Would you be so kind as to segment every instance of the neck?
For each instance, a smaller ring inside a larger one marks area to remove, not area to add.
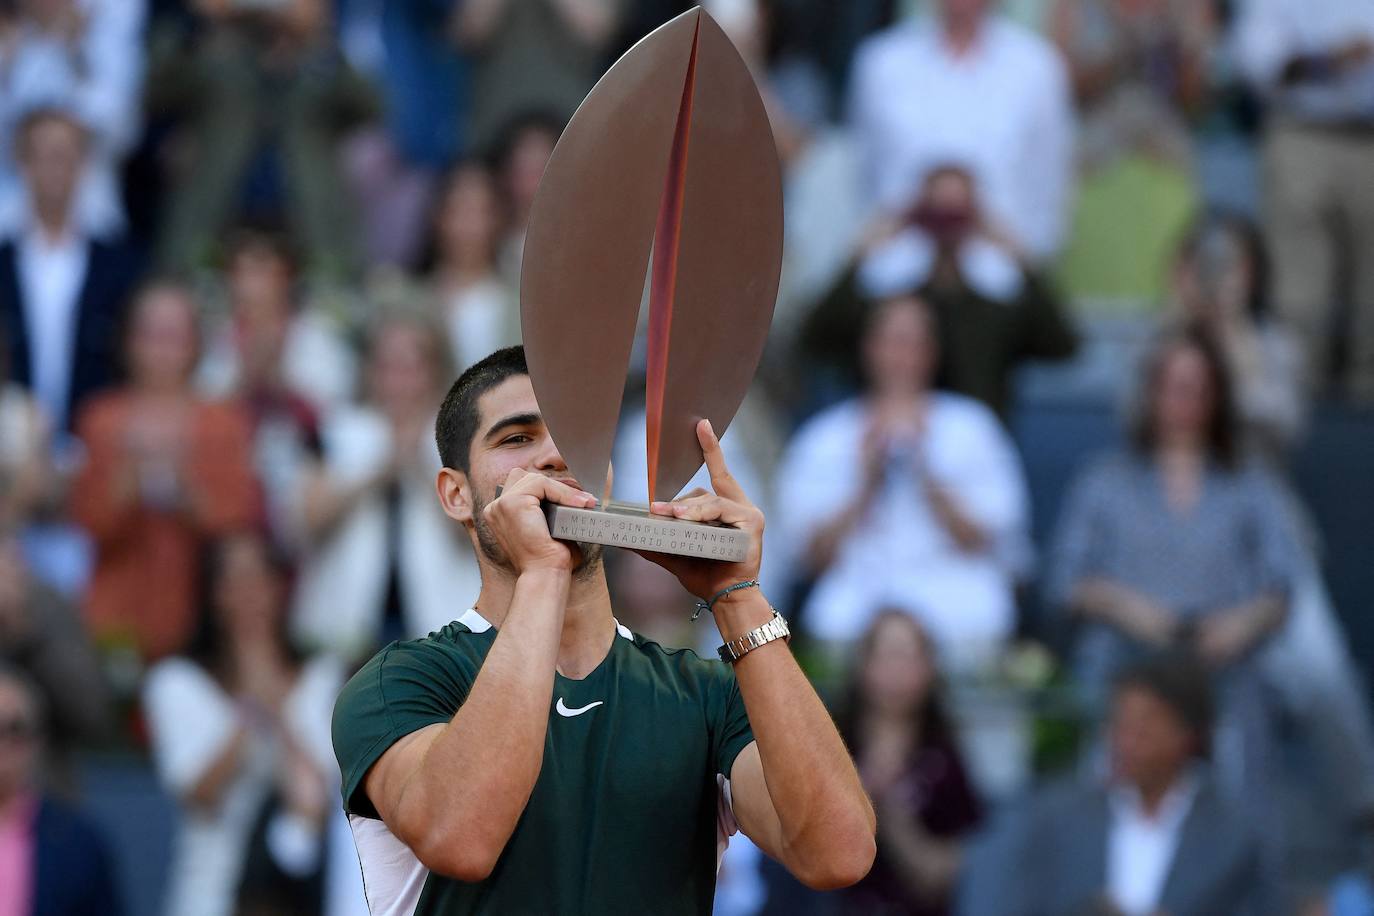
[[[556,668],[564,677],[583,678],[600,664],[616,638],[615,624],[604,570],[599,564],[596,569],[573,577],[566,606]],[[482,586],[475,606],[484,619],[499,629],[507,616],[514,592],[516,577],[508,571],[494,566],[481,558]]]
[[[53,243],[60,242],[68,233],[67,207],[65,202],[61,204],[37,205],[35,215],[36,227],[39,233],[46,242]]]
[[[880,407],[914,407],[920,405],[925,399],[926,393],[923,389],[901,386],[902,387],[882,388],[875,389],[871,398],[873,405]]]
[[[1189,434],[1178,434],[1178,435],[1162,437],[1157,448],[1158,457],[1160,461],[1174,466],[1196,464],[1201,462],[1203,451],[1199,437]]]
[[[944,28],[945,41],[949,48],[958,56],[967,53],[976,42],[980,29],[980,20],[974,16],[945,19]]]
[[[1159,815],[1161,807],[1168,793],[1178,784],[1181,774],[1176,772],[1151,780],[1143,780],[1137,783],[1135,787],[1140,797],[1142,810],[1149,818],[1155,818]]]

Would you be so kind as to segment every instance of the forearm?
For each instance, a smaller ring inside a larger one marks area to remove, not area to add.
[[[750,652],[735,664],[735,673],[755,737],[769,796],[777,816],[783,863],[799,877],[826,874],[831,857],[837,853],[851,854],[871,848],[877,821],[851,759],[829,715],[784,642],[777,641]],[[725,639],[734,638],[770,620],[773,611],[757,589],[746,589],[722,599],[715,607],[716,620]]]
[[[225,787],[237,773],[248,737],[247,729],[240,725],[216,758],[208,764],[194,784],[188,788],[184,794],[184,800],[188,805],[200,807],[211,807],[217,804]]]
[[[867,488],[855,501],[843,509],[819,528],[808,543],[805,558],[810,575],[818,575],[826,570],[834,561],[842,543],[853,531],[862,519],[872,498],[871,490]]]
[[[459,843],[493,864],[516,826],[540,773],[559,642],[570,580],[568,572],[523,574],[517,582],[508,614],[461,709],[428,748],[422,762],[402,792],[399,805],[400,822],[424,825],[414,840],[423,848],[435,851],[442,862],[445,847]],[[453,779],[456,772],[464,775],[461,781]]]
[[[1247,649],[1257,644],[1274,631],[1283,623],[1287,616],[1288,600],[1282,593],[1271,592],[1262,595],[1250,601],[1219,611],[1219,615],[1234,617],[1243,622],[1246,636],[1245,645]]]
[[[934,838],[925,833],[909,815],[902,813],[880,814],[880,834],[886,861],[912,892],[922,899],[943,899],[948,895],[956,880],[963,858],[963,848],[959,841]]]
[[[1136,639],[1158,645],[1167,644],[1177,636],[1177,619],[1173,614],[1157,605],[1144,595],[1127,586],[1106,578],[1093,577],[1083,579],[1074,586],[1070,601],[1075,612],[1084,617],[1113,627]]]
[[[924,491],[938,521],[961,550],[968,552],[981,551],[986,545],[988,540],[984,531],[958,504],[957,500],[941,485],[927,478]]]

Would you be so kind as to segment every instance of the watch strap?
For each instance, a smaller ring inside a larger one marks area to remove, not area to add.
[[[778,639],[789,639],[790,629],[785,619],[775,608],[773,616],[768,622],[726,642],[717,650],[722,661],[733,664],[750,652]]]

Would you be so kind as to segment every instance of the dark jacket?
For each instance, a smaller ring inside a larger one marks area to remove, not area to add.
[[[63,803],[44,797],[35,822],[35,877],[32,916],[120,916],[124,911],[111,859],[103,838],[85,817]]]
[[[67,429],[71,428],[78,407],[88,395],[113,384],[117,376],[121,323],[126,301],[141,276],[142,258],[134,248],[126,244],[91,240],[88,244],[86,273],[80,290],[67,410]],[[9,379],[26,388],[32,385],[29,336],[18,271],[18,246],[12,239],[0,244],[0,343],[5,346]]]
[[[996,853],[979,857],[970,868],[959,910],[962,916],[1091,916],[1106,912],[1099,906],[1107,881],[1108,837],[1111,823],[1108,792],[1104,786],[1072,783],[1050,788],[1033,799],[996,844]],[[1210,781],[1203,779],[1182,827],[1177,847],[1164,883],[1159,909],[1171,916],[1254,916],[1282,912],[1275,885],[1264,870],[1259,840],[1245,814],[1224,801]]]

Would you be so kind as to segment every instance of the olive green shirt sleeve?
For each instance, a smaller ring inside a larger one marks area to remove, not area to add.
[[[385,648],[362,667],[345,685],[335,705],[332,723],[332,740],[342,776],[343,804],[346,812],[375,819],[379,815],[366,794],[363,783],[370,768],[398,739],[432,724],[449,722],[465,700],[480,667],[480,660],[454,646],[430,639],[396,643]]]
[[[717,772],[729,778],[734,761],[738,755],[754,738],[742,696],[732,668],[723,663],[711,662],[722,667],[720,701],[715,705],[713,726],[714,760]]]

